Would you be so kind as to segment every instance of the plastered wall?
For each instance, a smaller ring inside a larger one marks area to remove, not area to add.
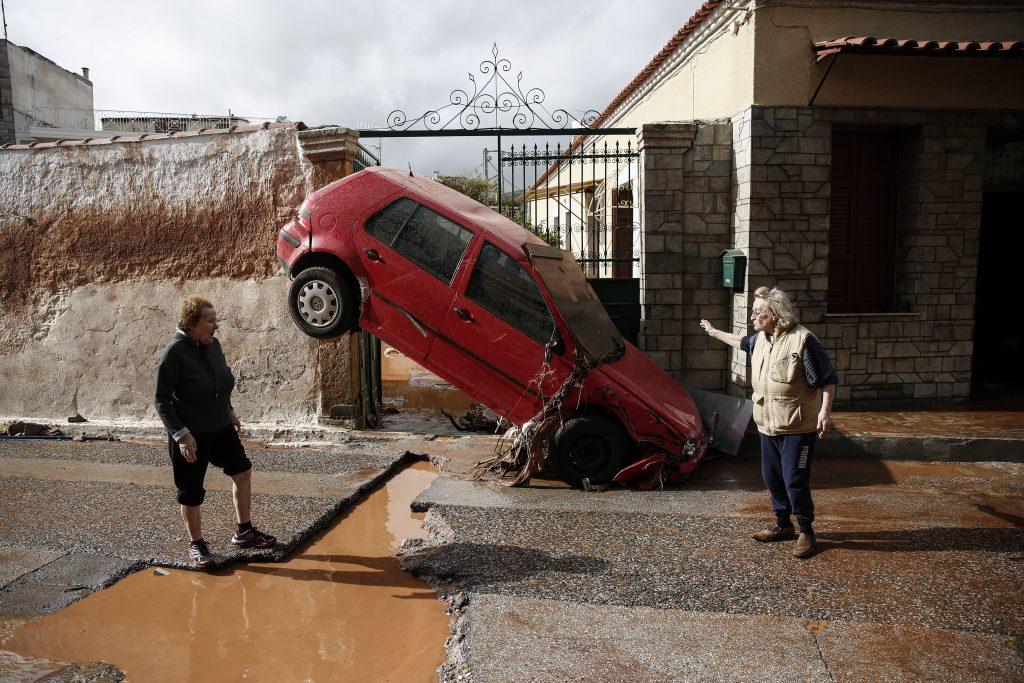
[[[313,165],[304,157],[295,126],[113,143],[0,150],[0,351],[0,416],[63,417],[78,412],[89,418],[155,419],[152,402],[154,372],[159,353],[175,331],[178,302],[188,294],[204,295],[215,304],[223,324],[218,334],[237,379],[233,405],[243,420],[299,422],[312,419],[316,411],[315,382],[318,346],[294,327],[285,308],[286,277],[278,273],[274,250],[277,231],[311,189]]]

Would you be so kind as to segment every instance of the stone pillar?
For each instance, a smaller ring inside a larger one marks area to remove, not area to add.
[[[322,421],[333,420],[350,420],[359,416],[357,407],[359,400],[357,339],[355,334],[345,334],[334,339],[319,341],[317,351],[317,368],[315,381],[317,402],[317,412]]]
[[[298,136],[303,155],[313,164],[312,187],[317,189],[348,175],[353,172],[353,165],[358,149],[358,134],[352,130],[340,127],[324,127],[299,131]]]
[[[321,421],[343,420],[347,421],[357,418],[359,398],[358,393],[358,357],[355,335],[345,334],[337,338],[319,341],[317,352],[316,393],[317,411]],[[313,189],[318,189],[352,173],[358,147],[358,134],[350,129],[338,127],[326,127],[303,130],[297,133],[304,157],[312,163],[311,185]]]
[[[808,108],[755,106],[733,117],[735,173],[734,247],[747,253],[747,271],[743,291],[734,295],[732,303],[732,331],[736,334],[750,334],[748,318],[754,291],[761,286],[777,286],[790,294],[800,313],[801,319],[812,328],[824,322],[828,283],[828,232],[831,156],[831,122],[817,119],[814,110]],[[729,384],[732,395],[747,395],[749,385],[746,354],[735,350],[731,355]]]
[[[691,388],[723,390],[727,356],[725,348],[705,335],[698,323],[703,316],[723,327],[727,317],[728,293],[721,285],[721,251],[728,247],[730,226],[732,158],[730,122],[699,121],[647,124],[638,133],[643,179],[641,255],[641,294],[644,313],[640,347],[675,379]]]

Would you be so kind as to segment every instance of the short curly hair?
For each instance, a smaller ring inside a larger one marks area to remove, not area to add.
[[[203,308],[214,308],[213,304],[208,300],[199,296],[190,296],[183,300],[180,305],[178,323],[179,329],[186,332],[198,323],[202,315]]]

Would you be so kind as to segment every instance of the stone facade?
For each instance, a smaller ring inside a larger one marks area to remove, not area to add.
[[[974,307],[987,129],[1021,129],[1022,114],[752,106],[727,123],[686,122],[645,126],[640,130],[645,178],[643,258],[644,350],[686,386],[726,390],[735,395],[747,395],[750,385],[746,354],[703,340],[696,321],[705,316],[717,327],[739,334],[750,334],[749,317],[753,291],[760,286],[777,286],[790,293],[805,324],[818,336],[836,364],[841,380],[837,400],[966,398],[970,391]],[[898,132],[900,165],[897,219],[898,249],[892,310],[841,315],[828,312],[828,252],[832,132],[837,127],[886,129]],[[743,289],[730,295],[720,286],[720,251],[727,248],[739,248],[749,257]],[[729,162],[725,169],[713,164],[717,159]]]
[[[711,343],[699,326],[700,317],[712,317],[727,306],[728,292],[721,287],[719,263],[722,250],[728,248],[730,233],[732,157],[730,122],[703,122],[646,124],[639,132],[644,192],[642,205],[644,232],[641,250],[643,324],[640,347],[678,381],[691,388],[718,389],[723,385],[726,354],[721,345]]]
[[[10,66],[8,55],[8,41],[0,39],[0,144],[14,143],[16,139],[13,100],[13,91]]]
[[[812,110],[783,107],[752,107],[733,118],[733,142],[737,168],[734,180],[734,247],[748,254],[746,277],[742,291],[731,296],[730,329],[735,334],[749,334],[749,314],[755,290],[761,286],[777,286],[790,293],[798,304],[804,321],[810,323],[824,316],[828,286],[827,261],[831,126],[814,118]],[[746,353],[730,349],[729,392],[738,395],[748,394],[749,374]]]
[[[827,315],[823,341],[843,369],[844,384],[838,391],[838,399],[961,399],[969,397],[973,347],[975,286],[977,276],[987,129],[1020,126],[1017,116],[983,113],[851,110],[820,110],[819,118],[836,126],[885,126],[901,132],[898,222],[898,246],[895,283],[895,312],[889,315]]]

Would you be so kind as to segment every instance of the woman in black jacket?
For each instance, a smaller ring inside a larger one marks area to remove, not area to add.
[[[157,370],[155,400],[156,411],[168,431],[168,443],[178,501],[191,540],[188,550],[189,562],[200,568],[208,566],[214,558],[202,536],[200,507],[205,497],[204,480],[208,463],[221,468],[233,481],[233,498],[238,525],[230,543],[241,548],[260,548],[275,545],[276,539],[254,528],[250,519],[251,489],[251,464],[238,436],[241,425],[231,406],[230,396],[236,382],[214,334],[218,328],[216,311],[208,300],[193,295],[181,303],[178,330],[161,355]]]

